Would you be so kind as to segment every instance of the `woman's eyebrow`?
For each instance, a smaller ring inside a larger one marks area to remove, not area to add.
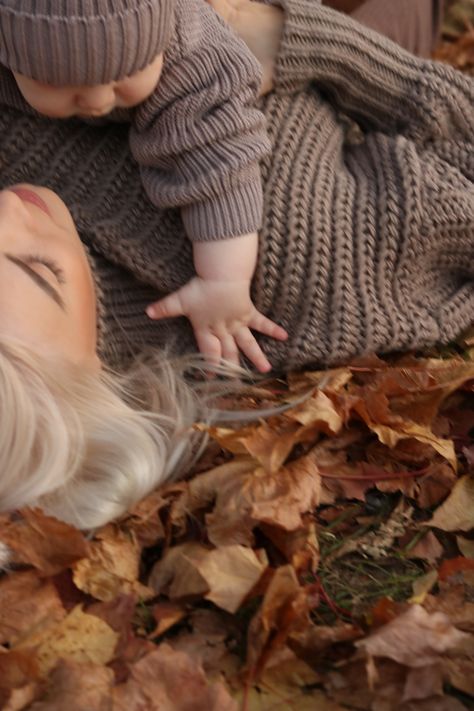
[[[51,298],[58,304],[63,311],[66,311],[65,302],[57,291],[51,285],[51,284],[38,273],[30,267],[30,265],[11,254],[5,254],[6,259],[14,264],[28,275],[32,280],[36,284]]]

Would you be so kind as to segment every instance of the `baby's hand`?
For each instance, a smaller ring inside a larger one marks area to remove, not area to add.
[[[257,310],[250,299],[250,280],[235,281],[211,280],[196,276],[181,288],[164,298],[150,305],[147,309],[148,316],[153,319],[158,319],[182,316],[188,317],[191,322],[199,349],[209,363],[218,363],[221,358],[238,365],[240,349],[260,372],[267,372],[272,368],[257,342],[250,329],[279,340],[286,340],[288,333]]]

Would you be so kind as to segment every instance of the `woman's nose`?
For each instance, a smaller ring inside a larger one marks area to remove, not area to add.
[[[115,103],[115,93],[113,84],[107,84],[91,87],[86,87],[80,90],[76,96],[76,107],[82,112],[88,114],[101,114],[106,113],[112,109]]]

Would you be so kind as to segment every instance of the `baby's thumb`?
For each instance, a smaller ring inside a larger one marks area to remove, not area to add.
[[[184,314],[180,297],[178,292],[174,292],[166,297],[151,304],[146,309],[146,313],[150,318],[155,320],[180,316]]]

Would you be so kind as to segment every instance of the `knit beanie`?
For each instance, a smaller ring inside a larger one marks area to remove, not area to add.
[[[54,85],[92,85],[105,84],[132,75],[146,67],[165,48],[169,38],[173,19],[173,0],[0,0],[0,63],[11,70],[43,83]]]

